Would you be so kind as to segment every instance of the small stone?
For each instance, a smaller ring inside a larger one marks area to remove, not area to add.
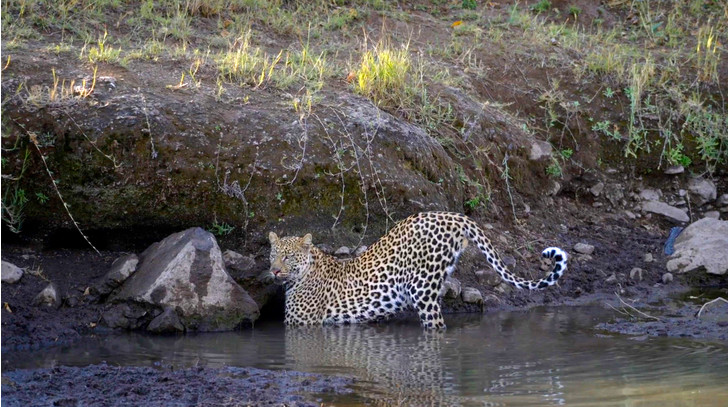
[[[460,296],[461,292],[461,284],[459,280],[453,277],[448,277],[445,281],[440,291],[440,296],[447,298],[456,298]]]
[[[626,217],[632,220],[636,219],[636,215],[633,212],[626,210],[624,213]]]
[[[667,284],[673,281],[673,274],[668,272],[662,275],[662,280],[663,284]]]
[[[720,212],[718,211],[709,211],[704,214],[704,216],[705,218],[720,219]]]
[[[617,278],[615,274],[611,274],[606,280],[605,279],[606,283],[612,284],[617,283]]]
[[[483,302],[483,298],[481,293],[478,289],[471,287],[466,287],[462,289],[462,295],[461,293],[462,298],[465,303],[482,304]]]
[[[231,250],[226,250],[222,255],[225,266],[228,270],[232,270],[243,273],[248,272],[255,268],[255,259],[251,256],[246,256]]]
[[[101,284],[96,287],[97,291],[102,295],[108,295],[114,288],[118,287],[133,274],[136,270],[139,259],[135,254],[128,254],[118,257],[112,264],[111,268],[101,280]]]
[[[685,197],[687,195],[687,191],[683,189],[679,189],[678,191],[678,195],[681,197]]]
[[[648,212],[658,214],[677,222],[689,222],[690,218],[685,210],[671,206],[665,203],[657,201],[648,201],[643,203],[642,208],[643,212]]]
[[[632,268],[629,275],[631,280],[637,280],[642,281],[643,277],[643,269],[639,268]]]
[[[500,285],[503,281],[501,277],[494,271],[487,269],[479,269],[474,272],[479,282],[487,286],[494,287]]]
[[[717,200],[717,206],[721,206],[728,205],[728,194],[722,194]]]
[[[33,300],[33,304],[37,306],[45,306],[56,307],[60,306],[60,298],[57,291],[55,284],[49,283]]]
[[[603,203],[601,202],[593,202],[592,205],[592,207],[597,208],[599,208],[603,206]]]
[[[22,278],[24,273],[22,269],[11,263],[2,260],[1,269],[1,280],[3,284],[13,284],[18,282]]]
[[[600,182],[595,185],[591,187],[589,191],[596,197],[598,197],[604,189],[605,185],[603,182]]]
[[[649,189],[644,189],[640,191],[639,196],[641,200],[646,201],[659,201],[662,196],[662,192],[661,190]]]
[[[701,206],[706,203],[714,201],[717,197],[717,190],[715,184],[711,181],[707,179],[699,177],[693,177],[688,182],[688,189],[697,206]]]
[[[531,144],[531,148],[529,154],[529,159],[533,161],[541,160],[546,158],[550,158],[553,150],[551,144],[545,141],[537,140],[533,140]]]
[[[351,255],[351,250],[347,247],[346,246],[342,246],[334,252],[334,255],[341,256]]]
[[[674,166],[669,166],[664,172],[664,174],[671,175],[675,175],[683,173],[685,169],[682,165],[672,165]]]
[[[645,254],[643,259],[645,263],[650,263],[654,261],[654,257],[653,257],[652,253],[645,253]]]
[[[548,195],[553,196],[557,195],[560,191],[561,189],[561,185],[559,182],[555,181],[554,180],[551,188],[549,192],[548,190]]]
[[[172,307],[166,307],[163,312],[152,320],[147,327],[147,331],[155,333],[164,333],[183,332],[184,328],[177,314]]]
[[[573,250],[578,253],[583,254],[590,255],[594,253],[595,247],[592,245],[585,243],[581,243],[581,242],[574,245]]]
[[[354,255],[358,257],[359,256],[365,252],[368,248],[369,247],[365,245],[361,245],[363,246],[360,246],[355,250]]]

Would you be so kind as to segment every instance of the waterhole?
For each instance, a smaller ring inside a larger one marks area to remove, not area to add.
[[[448,330],[441,333],[423,332],[414,318],[373,325],[333,327],[286,328],[279,322],[265,322],[245,331],[167,336],[127,334],[84,339],[71,345],[26,352],[3,353],[3,370],[71,365],[80,366],[104,362],[116,365],[157,366],[161,364],[185,367],[199,365],[212,367],[231,366],[300,371],[349,376],[356,379],[352,394],[323,400],[339,405],[395,405],[536,406],[566,405],[575,406],[728,406],[728,345],[684,339],[614,336],[593,329],[596,323],[611,319],[612,311],[597,307],[564,308],[540,308],[524,312],[498,312],[481,315],[446,315]]]

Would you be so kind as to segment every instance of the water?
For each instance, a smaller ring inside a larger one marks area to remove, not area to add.
[[[105,361],[110,364],[150,366],[158,362],[180,366],[204,365],[214,367],[227,365],[293,370],[357,377],[354,394],[326,400],[341,405],[415,405],[514,406],[728,406],[728,345],[667,338],[633,338],[603,334],[592,329],[595,324],[610,317],[611,311],[590,308],[541,308],[526,312],[502,312],[483,315],[446,316],[448,330],[443,333],[423,332],[414,318],[377,325],[286,329],[281,323],[258,324],[253,330],[166,337],[132,334],[87,339],[68,346],[29,352],[3,353],[3,370],[64,365],[81,366]]]

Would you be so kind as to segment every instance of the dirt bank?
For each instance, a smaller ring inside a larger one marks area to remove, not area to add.
[[[277,372],[252,368],[200,368],[177,369],[169,367],[126,367],[103,365],[94,365],[85,367],[58,367],[49,369],[19,370],[3,373],[2,393],[3,405],[10,407],[33,405],[38,406],[107,406],[114,405],[175,406],[320,406],[322,397],[331,397],[351,392],[346,387],[352,383],[351,379],[296,372]]]

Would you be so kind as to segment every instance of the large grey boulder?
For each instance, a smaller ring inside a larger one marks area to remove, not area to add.
[[[689,222],[689,217],[686,211],[676,207],[671,206],[665,203],[651,200],[652,201],[647,201],[642,204],[642,211],[647,212],[658,214],[663,216],[673,221],[678,222]]]
[[[2,283],[7,284],[13,284],[17,282],[22,278],[24,273],[22,269],[11,263],[2,260],[1,271],[1,279]]]
[[[146,304],[157,307],[174,309],[187,330],[208,331],[217,331],[234,329],[242,323],[251,323],[260,316],[258,307],[245,290],[234,281],[226,271],[220,249],[213,235],[200,228],[192,228],[172,235],[149,247],[141,256],[141,261],[138,269],[111,298],[112,302],[128,302]]]
[[[679,235],[674,244],[675,252],[667,264],[667,269],[671,272],[684,273],[704,267],[709,274],[724,275],[728,270],[728,222],[710,218],[704,218],[691,224]]]

